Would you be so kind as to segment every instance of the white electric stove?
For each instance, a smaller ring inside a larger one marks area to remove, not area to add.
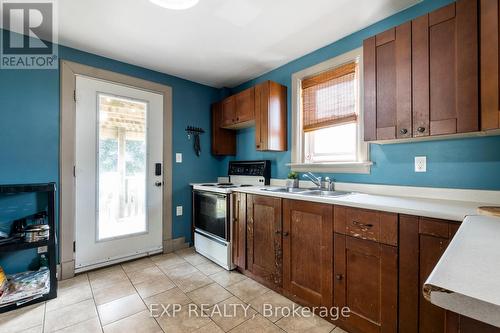
[[[269,185],[270,179],[270,161],[266,160],[260,161],[233,161],[229,162],[228,174],[229,178],[229,183],[211,183],[193,184],[193,210],[194,242],[195,250],[206,257],[228,270],[235,268],[231,261],[231,236],[232,222],[230,218],[231,214],[231,192],[238,187],[258,186]]]

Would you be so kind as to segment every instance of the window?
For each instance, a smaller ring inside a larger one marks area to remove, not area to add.
[[[292,158],[291,168],[295,171],[315,171],[369,173],[371,162],[368,162],[367,145],[362,138],[362,131],[361,74],[360,69],[362,65],[361,49],[357,49],[325,62],[304,70],[293,75],[293,127]]]

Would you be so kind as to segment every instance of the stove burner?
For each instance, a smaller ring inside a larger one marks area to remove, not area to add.
[[[209,186],[212,187],[217,185],[214,184],[201,184],[201,186]]]
[[[231,186],[235,184],[228,182],[230,183],[218,183],[217,186]]]
[[[238,186],[231,184],[220,184],[222,185],[217,185],[218,188],[235,188]]]
[[[250,187],[254,185],[249,184],[243,184],[239,186],[242,187]]]

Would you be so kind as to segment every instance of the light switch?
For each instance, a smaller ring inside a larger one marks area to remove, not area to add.
[[[176,153],[176,163],[182,163],[182,153]]]
[[[426,172],[426,156],[416,156],[415,159],[415,172],[421,173],[422,172]]]
[[[176,216],[182,216],[183,214],[183,206],[176,206]]]

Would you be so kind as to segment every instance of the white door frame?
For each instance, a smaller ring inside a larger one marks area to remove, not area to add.
[[[75,137],[76,127],[75,120],[76,104],[75,100],[76,76],[80,75],[111,82],[156,93],[163,95],[164,120],[163,137],[163,244],[164,252],[168,252],[172,247],[172,87],[134,77],[63,60],[60,63],[60,159],[59,200],[59,250],[61,279],[73,277],[75,269],[74,250],[73,245],[75,241],[75,181],[74,177],[75,155]]]

